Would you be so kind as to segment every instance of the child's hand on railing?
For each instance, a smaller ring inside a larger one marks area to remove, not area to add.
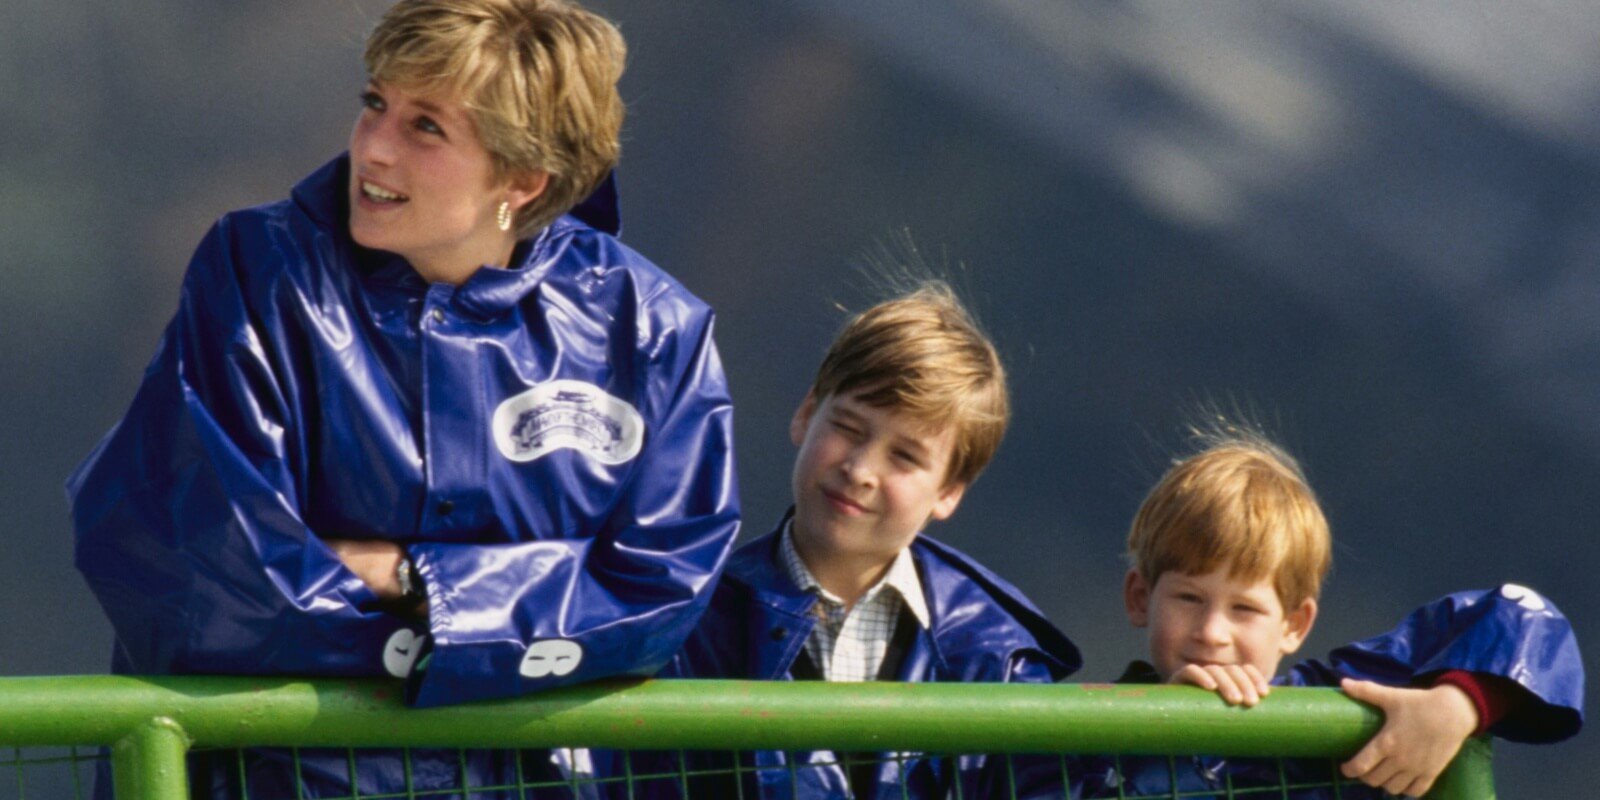
[[[1365,747],[1340,768],[1344,775],[1396,795],[1419,797],[1425,794],[1478,726],[1478,710],[1465,692],[1453,685],[1443,684],[1427,689],[1397,688],[1366,681],[1344,679],[1340,687],[1351,697],[1378,707],[1385,715],[1385,724]]]
[[[1271,685],[1255,666],[1250,664],[1209,665],[1189,664],[1170,676],[1169,683],[1194,685],[1215,692],[1229,705],[1242,705],[1252,707],[1270,693]]]

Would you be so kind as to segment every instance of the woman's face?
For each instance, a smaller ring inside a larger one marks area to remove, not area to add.
[[[357,244],[402,255],[428,280],[458,282],[486,263],[503,263],[514,243],[514,233],[499,230],[496,217],[499,204],[510,199],[515,210],[524,200],[504,182],[494,181],[491,162],[462,103],[455,96],[414,93],[373,79],[361,95],[362,109],[350,137],[350,233]]]

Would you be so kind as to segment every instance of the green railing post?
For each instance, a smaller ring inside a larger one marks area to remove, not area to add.
[[[1426,796],[1426,800],[1495,800],[1496,796],[1493,780],[1492,765],[1492,747],[1487,737],[1467,740],[1451,764],[1439,778]]]
[[[136,728],[112,745],[112,764],[115,795],[119,800],[181,800],[189,796],[185,757],[190,744],[188,737],[180,726],[170,718],[158,717]]]

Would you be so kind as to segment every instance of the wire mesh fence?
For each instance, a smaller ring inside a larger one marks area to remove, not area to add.
[[[0,799],[217,797],[382,800],[389,798],[640,798],[1122,798],[1126,800],[1165,798],[1367,798],[1384,796],[1340,776],[1336,765],[1382,724],[1376,712],[1332,690],[1280,690],[1254,710],[1227,707],[1210,694],[1187,687],[1021,686],[962,684],[854,684],[661,681],[590,685],[519,700],[426,710],[405,709],[395,684],[377,681],[297,681],[238,678],[93,677],[0,679]],[[1493,798],[1487,743],[1473,741],[1429,796],[1440,800]]]
[[[1257,759],[1244,770],[1179,756],[1128,758],[1117,756],[1085,757],[1073,755],[835,754],[828,751],[782,753],[781,764],[758,764],[754,751],[616,752],[613,773],[595,773],[589,751],[569,748],[506,753],[511,770],[500,780],[488,779],[470,765],[481,754],[458,748],[449,756],[460,765],[451,775],[417,769],[411,748],[379,753],[353,748],[317,751],[318,760],[331,756],[346,763],[344,774],[333,777],[306,769],[300,748],[289,748],[263,760],[263,752],[243,749],[191,752],[188,768],[192,794],[242,798],[315,798],[319,800],[421,800],[425,798],[650,798],[837,797],[844,784],[855,797],[972,797],[1176,799],[1180,798],[1375,797],[1370,789],[1338,776],[1336,760]],[[108,767],[105,755],[95,748],[11,749],[0,764],[10,774],[0,798],[91,798],[96,771]],[[954,780],[940,786],[936,777],[957,775],[963,762],[990,759],[1003,766],[993,784]],[[1130,770],[1155,765],[1165,782],[1161,789],[1120,786],[1114,776]],[[377,758],[400,764],[401,783],[385,788],[367,773]],[[1214,772],[1216,787],[1185,787],[1181,777],[1193,770]],[[527,763],[548,761],[558,772],[538,768]],[[867,771],[866,786],[856,777]]]
[[[88,798],[96,763],[104,759],[98,749],[93,747],[33,748],[9,747],[0,751],[0,792],[0,798],[24,798],[29,797],[52,798],[63,797]]]

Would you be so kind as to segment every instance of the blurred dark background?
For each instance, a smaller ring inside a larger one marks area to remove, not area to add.
[[[1087,650],[1086,680],[1108,680],[1143,647],[1119,607],[1120,550],[1127,521],[1180,437],[1185,411],[1213,402],[1250,408],[1302,458],[1335,526],[1336,563],[1310,653],[1385,629],[1414,605],[1448,591],[1514,580],[1540,589],[1570,614],[1591,651],[1600,641],[1600,505],[1600,8],[1587,1],[1338,0],[1184,3],[999,0],[596,1],[629,38],[623,236],[719,309],[719,341],[735,394],[748,537],[764,531],[786,507],[791,455],[785,424],[846,307],[864,306],[861,254],[908,229],[928,260],[952,270],[1013,368],[1016,419],[1005,446],[953,520],[933,531],[1011,577]],[[73,568],[61,481],[125,408],[168,316],[190,251],[216,215],[274,198],[343,147],[358,104],[361,41],[387,0],[141,0],[132,3],[8,0],[0,9],[0,351],[0,502],[13,513],[0,546],[0,674],[100,673],[108,664],[109,627]],[[1555,748],[1500,745],[1497,768],[1504,797],[1584,797],[1600,782],[1588,734]]]

